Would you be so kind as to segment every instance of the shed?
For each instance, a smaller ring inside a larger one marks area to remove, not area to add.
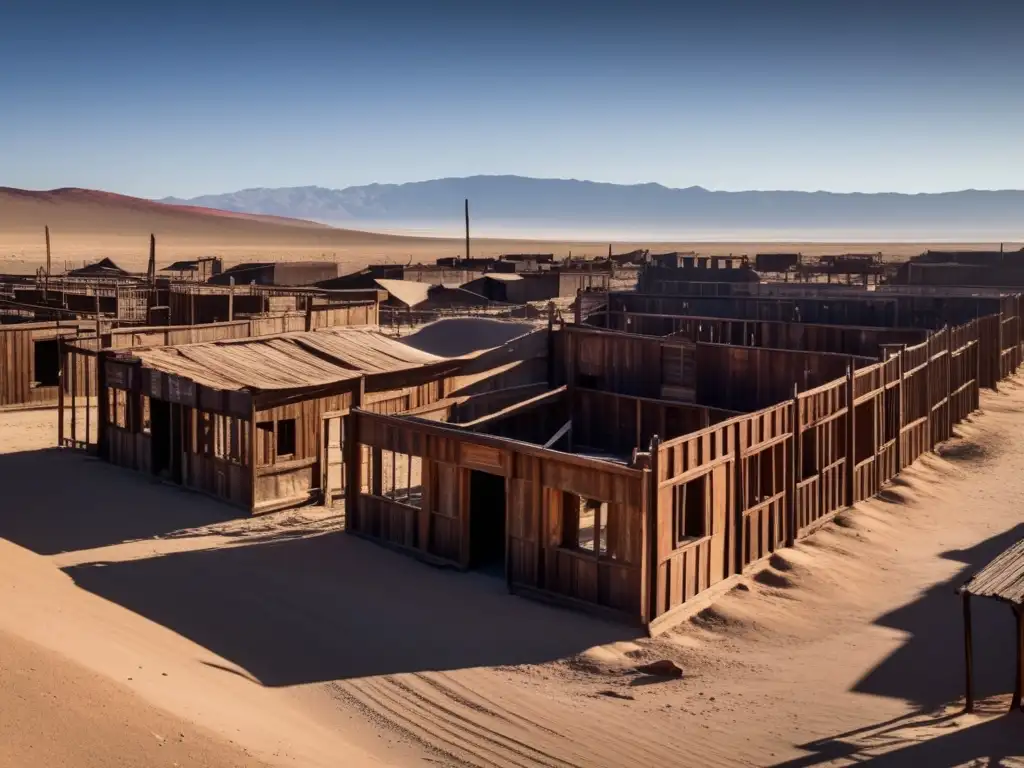
[[[1024,691],[1024,540],[1021,540],[999,555],[960,588],[963,603],[966,673],[966,711],[973,711],[973,648],[970,598],[974,596],[990,598],[1009,605],[1015,617],[1016,670],[1011,710],[1021,708]]]
[[[80,268],[68,271],[65,275],[75,277],[108,278],[112,279],[130,277],[131,273],[118,266],[109,258],[104,258],[96,262],[84,266]]]

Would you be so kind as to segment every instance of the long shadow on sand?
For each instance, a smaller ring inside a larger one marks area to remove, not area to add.
[[[960,598],[955,593],[958,588],[996,556],[1024,537],[1024,524],[1020,524],[967,550],[947,551],[941,557],[965,564],[954,577],[931,587],[916,600],[877,618],[876,624],[907,633],[907,639],[900,647],[858,681],[852,690],[863,693],[902,699],[914,704],[924,712],[964,696],[963,624]],[[974,650],[975,693],[980,698],[1011,691],[1015,666],[1013,613],[1006,606],[991,600],[974,599],[972,603]]]
[[[47,555],[95,548],[137,539],[148,538],[178,530],[227,520],[239,514],[230,507],[198,494],[165,486],[146,475],[117,467],[79,453],[55,449],[0,454],[0,537],[39,554]]]
[[[438,570],[344,533],[305,535],[282,531],[245,537],[229,546],[161,555],[145,559],[77,565],[64,569],[81,588],[114,602],[180,634],[246,670],[265,685],[279,686],[389,673],[542,662],[570,656],[595,645],[635,636],[629,629],[508,595],[503,579]],[[144,475],[65,451],[51,450],[0,455],[0,536],[41,555],[86,550],[138,539],[147,539],[238,517],[238,511],[204,496],[155,482]]]
[[[436,569],[341,532],[307,538],[173,554],[143,560],[74,566],[64,570],[79,586],[164,626],[240,666],[267,686],[280,686],[392,673],[543,662],[570,656],[592,646],[636,636],[625,628],[508,595],[502,579]]]
[[[1007,758],[1016,758],[1013,764],[1018,765],[1022,749],[1021,733],[1024,726],[1024,717],[1017,713],[1010,713],[970,726],[960,726],[947,717],[925,718],[913,715],[800,746],[813,754],[774,764],[771,768],[810,768],[828,763],[867,765],[877,768],[950,768],[968,765],[983,765],[992,768],[1007,765]],[[916,730],[913,738],[901,739],[898,731],[908,727]]]

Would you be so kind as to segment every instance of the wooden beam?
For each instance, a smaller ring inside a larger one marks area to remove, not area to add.
[[[361,489],[361,464],[362,452],[359,440],[358,419],[354,411],[362,405],[365,394],[365,377],[360,377],[357,387],[352,392],[350,411],[343,428],[344,438],[342,453],[344,460],[345,486],[345,507],[346,531],[354,532],[355,528],[352,523],[356,519],[358,499]]]
[[[545,448],[550,448],[568,432],[572,430],[572,419],[570,419],[542,446]]]

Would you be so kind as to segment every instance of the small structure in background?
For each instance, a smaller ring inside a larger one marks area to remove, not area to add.
[[[109,258],[102,258],[96,262],[85,265],[80,268],[68,270],[65,274],[69,277],[94,278],[109,279],[128,278],[133,275],[117,265]]]
[[[222,273],[223,269],[223,263],[221,257],[202,257],[197,259],[177,261],[166,267],[162,268],[161,272],[167,273],[180,280],[195,282],[205,282]]]
[[[1014,646],[1016,650],[1016,667],[1011,710],[1021,708],[1024,695],[1024,539],[1012,546],[994,559],[959,589],[963,604],[966,686],[966,711],[971,712],[974,708],[973,685],[973,643],[970,597],[985,597],[1005,603],[1010,607],[1015,618],[1014,631]]]
[[[282,261],[280,262],[263,262],[243,263],[229,268],[210,278],[207,282],[216,285],[228,285],[233,278],[235,285],[256,284],[270,286],[309,286],[318,282],[338,277],[339,264],[329,261]]]

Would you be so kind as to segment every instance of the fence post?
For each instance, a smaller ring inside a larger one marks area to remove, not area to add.
[[[787,495],[788,501],[786,510],[787,518],[786,546],[793,546],[796,540],[797,520],[797,484],[802,465],[802,452],[800,422],[799,384],[794,383],[793,389],[791,425],[792,437],[792,448],[790,452],[790,465],[787,479],[789,486]]]
[[[744,464],[742,442],[741,419],[733,425],[734,439],[734,482],[732,519],[735,532],[733,552],[734,563],[732,572],[739,574],[743,572],[745,555],[747,544],[746,528],[743,514],[745,509],[744,478]]]
[[[661,439],[658,435],[653,435],[650,445],[650,471],[648,491],[648,516],[646,534],[647,539],[643,557],[647,560],[646,577],[646,592],[643,596],[646,600],[643,609],[648,624],[658,616],[658,580],[659,576],[658,547],[658,539],[660,523],[659,494],[660,456]]]
[[[926,352],[926,359],[924,371],[925,383],[926,419],[926,430],[925,435],[927,450],[931,451],[934,447],[932,423],[933,417],[933,413],[932,374],[932,348],[930,337],[925,346]]]
[[[906,346],[905,343],[897,354],[899,361],[899,376],[897,390],[897,422],[895,451],[897,472],[901,472],[903,468],[902,445],[903,428],[905,420],[904,393],[904,367]]]
[[[355,532],[358,526],[357,504],[361,488],[361,463],[362,453],[359,439],[357,414],[353,411],[362,406],[365,390],[365,376],[361,376],[353,389],[347,423],[342,427],[344,443],[343,447],[345,483],[345,527],[348,532]]]
[[[64,439],[64,415],[65,411],[64,392],[66,382],[64,373],[65,371],[65,359],[66,353],[63,343],[63,338],[58,329],[57,342],[58,360],[58,447],[63,447]]]
[[[855,371],[853,361],[847,366],[847,421],[846,450],[847,454],[845,486],[847,506],[852,506],[855,502],[854,496],[855,480],[855,378]]]

